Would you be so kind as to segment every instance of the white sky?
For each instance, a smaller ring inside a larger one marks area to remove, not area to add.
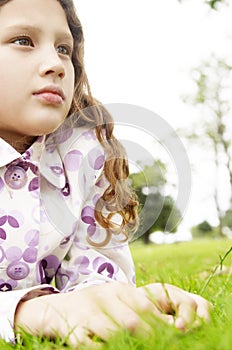
[[[191,69],[199,64],[202,59],[207,59],[213,52],[222,57],[232,57],[232,31],[231,27],[232,7],[223,7],[218,12],[210,11],[208,6],[204,5],[202,0],[183,0],[182,4],[175,0],[74,0],[80,18],[84,29],[85,39],[85,56],[86,68],[94,96],[104,103],[125,103],[134,104],[152,110],[168,122],[174,129],[187,127],[197,117],[193,108],[184,104],[181,100],[180,96],[193,90],[189,73]],[[188,150],[189,156],[194,167],[191,199],[183,223],[187,228],[205,219],[216,225],[215,212],[211,196],[214,179],[214,168],[207,153],[199,152],[199,149]]]

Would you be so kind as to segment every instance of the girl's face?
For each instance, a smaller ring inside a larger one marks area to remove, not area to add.
[[[57,0],[11,0],[0,8],[0,136],[8,140],[16,141],[24,136],[35,136],[50,133],[58,127],[66,117],[71,105],[74,89],[74,68],[71,60],[73,44],[73,38],[68,25],[64,11]]]

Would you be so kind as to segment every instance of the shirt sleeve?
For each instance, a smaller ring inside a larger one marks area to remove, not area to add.
[[[59,291],[55,288],[50,285],[45,285],[37,286],[25,289],[6,292],[0,292],[0,306],[1,310],[0,315],[0,338],[8,342],[14,342],[15,338],[14,327],[15,312],[20,301],[25,301],[34,298],[39,297],[44,295],[58,293]]]
[[[66,172],[73,197],[72,202],[81,202],[79,211],[78,224],[73,239],[72,244],[56,275],[56,285],[60,291],[67,291],[84,288],[88,286],[108,282],[119,281],[135,285],[135,270],[128,244],[123,234],[113,235],[107,244],[99,246],[99,243],[104,242],[107,236],[106,230],[95,220],[94,211],[96,202],[103,193],[110,183],[105,179],[103,170],[105,161],[104,151],[98,141],[94,140],[83,140],[85,135],[75,144],[75,142],[64,156],[64,162],[66,165]],[[77,172],[67,161],[68,156],[77,153],[81,148],[83,155],[82,163]],[[115,216],[114,221],[121,218]]]

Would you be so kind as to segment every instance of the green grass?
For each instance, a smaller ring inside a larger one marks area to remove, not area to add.
[[[144,246],[141,242],[136,242],[131,245],[132,254],[135,260],[137,276],[137,285],[143,285],[149,283],[162,281],[174,284],[189,291],[201,294],[213,303],[214,309],[210,323],[202,325],[202,327],[183,333],[157,320],[153,320],[152,327],[154,331],[145,338],[137,336],[132,336],[124,332],[120,332],[111,340],[106,344],[100,344],[100,349],[105,350],[184,350],[188,349],[195,350],[232,350],[232,279],[228,274],[212,275],[216,265],[220,265],[221,259],[232,246],[232,240],[196,240],[196,241],[171,245],[160,246],[152,245]],[[19,343],[14,346],[0,340],[0,349],[35,350],[47,350],[64,349],[69,350],[72,348],[65,346],[64,341],[58,339],[52,342],[27,335],[25,336],[24,345]],[[223,260],[223,266],[232,266],[232,252]],[[81,347],[80,350],[86,350],[88,347]]]

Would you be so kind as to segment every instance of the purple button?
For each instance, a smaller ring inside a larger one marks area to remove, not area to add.
[[[15,263],[11,263],[7,268],[7,275],[11,278],[15,280],[19,280],[23,279],[28,276],[29,272],[29,268],[28,265],[23,262],[13,262]]]
[[[26,184],[27,180],[27,176],[26,172],[22,167],[18,166],[10,166],[6,171],[4,175],[4,179],[6,183],[10,188],[15,189],[19,189],[23,187]]]

